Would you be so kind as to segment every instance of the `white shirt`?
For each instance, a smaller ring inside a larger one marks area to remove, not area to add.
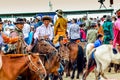
[[[41,26],[37,28],[35,33],[34,34],[34,39],[38,38],[38,36],[49,36],[49,39],[52,40],[53,38],[53,29],[49,24],[47,28],[46,27],[43,23]]]
[[[29,35],[30,29],[30,25],[26,23],[25,22],[23,29],[24,38],[27,38]]]

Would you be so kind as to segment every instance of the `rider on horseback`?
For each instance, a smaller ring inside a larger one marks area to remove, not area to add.
[[[114,24],[114,34],[113,47],[113,53],[117,54],[117,51],[115,47],[116,47],[116,43],[117,44],[120,46],[120,8],[116,13],[116,14],[118,18]]]
[[[54,36],[55,36],[53,40],[53,45],[54,43],[55,47],[58,47],[59,45],[59,41],[58,40],[60,36],[64,36],[62,37],[67,38],[67,34],[66,36],[67,30],[67,20],[64,18],[63,18],[62,14],[63,16],[63,12],[61,9],[57,10],[57,13],[56,11],[58,18],[55,23],[54,28]]]
[[[3,34],[2,35],[3,38],[5,43],[8,43],[8,48],[9,46],[7,53],[22,53],[22,54],[26,52],[24,51],[26,46],[26,44],[23,39],[23,34],[22,30],[24,25],[24,22],[22,18],[18,18],[15,23],[14,21],[14,23],[16,26],[14,31],[10,32],[10,37],[7,36]]]
[[[69,37],[71,42],[75,42],[73,41],[77,42],[76,41],[80,42],[80,29],[78,24],[77,23],[77,19],[73,19],[72,22],[71,26],[70,24]]]

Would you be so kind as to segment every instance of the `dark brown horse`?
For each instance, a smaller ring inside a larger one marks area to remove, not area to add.
[[[44,40],[37,40],[36,44],[37,43],[36,45],[35,43],[34,49],[33,47],[32,52],[38,52],[40,54],[40,58],[41,58],[43,63],[44,63],[45,68],[47,72],[47,78],[46,76],[45,80],[49,80],[48,79],[49,74],[54,74],[55,76],[59,76],[58,70],[60,66],[60,62],[59,64],[60,60],[60,58],[57,50],[48,42]]]
[[[3,61],[2,68],[0,70],[0,80],[16,80],[17,77],[28,69],[33,72],[37,75],[43,77],[46,75],[46,71],[45,68],[42,63],[41,59],[39,58],[39,54],[33,54],[29,55],[21,54],[9,54],[7,55],[2,55],[2,63]]]

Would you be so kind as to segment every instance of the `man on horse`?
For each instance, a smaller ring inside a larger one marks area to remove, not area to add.
[[[44,16],[42,19],[43,24],[37,28],[35,33],[34,34],[34,39],[36,39],[40,38],[44,39],[49,42],[50,42],[51,46],[53,44],[51,43],[53,39],[53,29],[51,25],[50,24],[51,20],[52,21],[51,17],[47,16]]]
[[[116,47],[116,45],[117,43],[120,47],[120,9],[116,12],[117,18],[117,19],[115,23],[114,24],[114,34],[113,47],[113,53],[115,53],[116,55],[117,51],[115,47]],[[119,49],[119,51],[120,51],[120,50]]]
[[[62,14],[63,16],[63,12],[60,8],[59,11],[58,9],[56,13],[58,17],[58,18],[55,23],[54,28],[54,36],[55,36],[53,40],[53,45],[54,43],[55,47],[58,47],[59,45],[59,41],[58,40],[60,36],[64,36],[62,37],[67,38],[66,34],[67,32],[67,20],[64,18],[63,18]]]
[[[15,20],[17,21],[13,23],[16,25],[16,26],[14,31],[10,32],[10,37],[7,36],[3,34],[2,35],[3,38],[5,43],[7,43],[9,48],[8,49],[7,53],[25,53],[25,48],[27,47],[25,41],[23,39],[23,34],[22,30],[24,25],[24,22],[22,18],[19,18]]]
[[[106,20],[103,25],[104,37],[104,44],[110,44],[110,43],[113,39],[113,26],[111,16],[107,16]]]

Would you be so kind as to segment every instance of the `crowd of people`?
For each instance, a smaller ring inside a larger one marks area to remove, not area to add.
[[[113,46],[113,53],[116,54],[120,51],[119,48],[117,51],[116,46],[116,45],[120,46],[120,9],[116,12],[116,16],[113,16],[105,15],[101,18],[93,18],[87,19],[89,18],[85,17],[78,19],[73,18],[73,19],[69,21],[64,18],[63,16],[63,12],[61,9],[57,9],[59,10],[56,10],[56,14],[53,20],[50,16],[42,16],[44,17],[39,16],[35,16],[35,20],[32,20],[32,19],[29,21],[24,18],[25,19],[20,18],[16,19],[16,22],[13,22],[5,20],[3,23],[1,17],[0,20],[0,49],[5,53],[21,53],[21,54],[31,51],[31,50],[34,46],[35,43],[36,45],[36,40],[41,39],[43,39],[50,43],[53,46],[58,49],[60,45],[60,37],[62,36],[63,38],[62,43],[65,44],[70,41],[71,42],[81,42],[94,43],[94,48],[98,47],[103,44],[112,44]],[[21,50],[18,50],[19,49]]]
[[[119,20],[120,16],[120,11],[119,9],[116,13],[117,16],[113,16],[105,15],[101,18],[89,18],[89,20],[86,16],[82,18],[78,19],[73,18],[72,20],[67,21],[63,16],[63,11],[59,9],[57,11],[56,9],[56,14],[53,20],[51,17],[47,16],[42,16],[44,17],[38,16],[33,17],[36,19],[32,20],[33,19],[28,20],[20,18],[17,19],[16,22],[13,22],[5,20],[3,23],[1,18],[0,17],[1,31],[1,40],[3,36],[3,41],[1,41],[1,45],[2,43],[3,42],[6,46],[6,41],[9,43],[12,37],[11,35],[16,29],[18,33],[21,32],[20,34],[24,34],[22,35],[21,35],[24,40],[26,45],[27,45],[27,49],[29,50],[33,47],[32,46],[33,39],[37,39],[40,36],[45,39],[49,41],[50,43],[56,47],[57,47],[60,45],[58,41],[59,37],[62,36],[67,39],[71,41],[71,42],[76,41],[86,42],[89,43],[93,43],[97,40],[97,36],[100,34],[104,37],[102,42],[105,44],[112,44],[113,42],[113,49],[114,53],[118,53],[117,52],[115,48],[116,43],[120,44],[119,43],[119,33],[120,24]],[[8,40],[6,40],[6,38],[10,39]],[[118,31],[115,30],[117,29]],[[18,34],[17,36],[19,36]],[[117,34],[118,36],[116,36]],[[21,38],[20,36],[19,38]],[[66,41],[65,39],[64,41]],[[116,41],[117,39],[117,43]]]

